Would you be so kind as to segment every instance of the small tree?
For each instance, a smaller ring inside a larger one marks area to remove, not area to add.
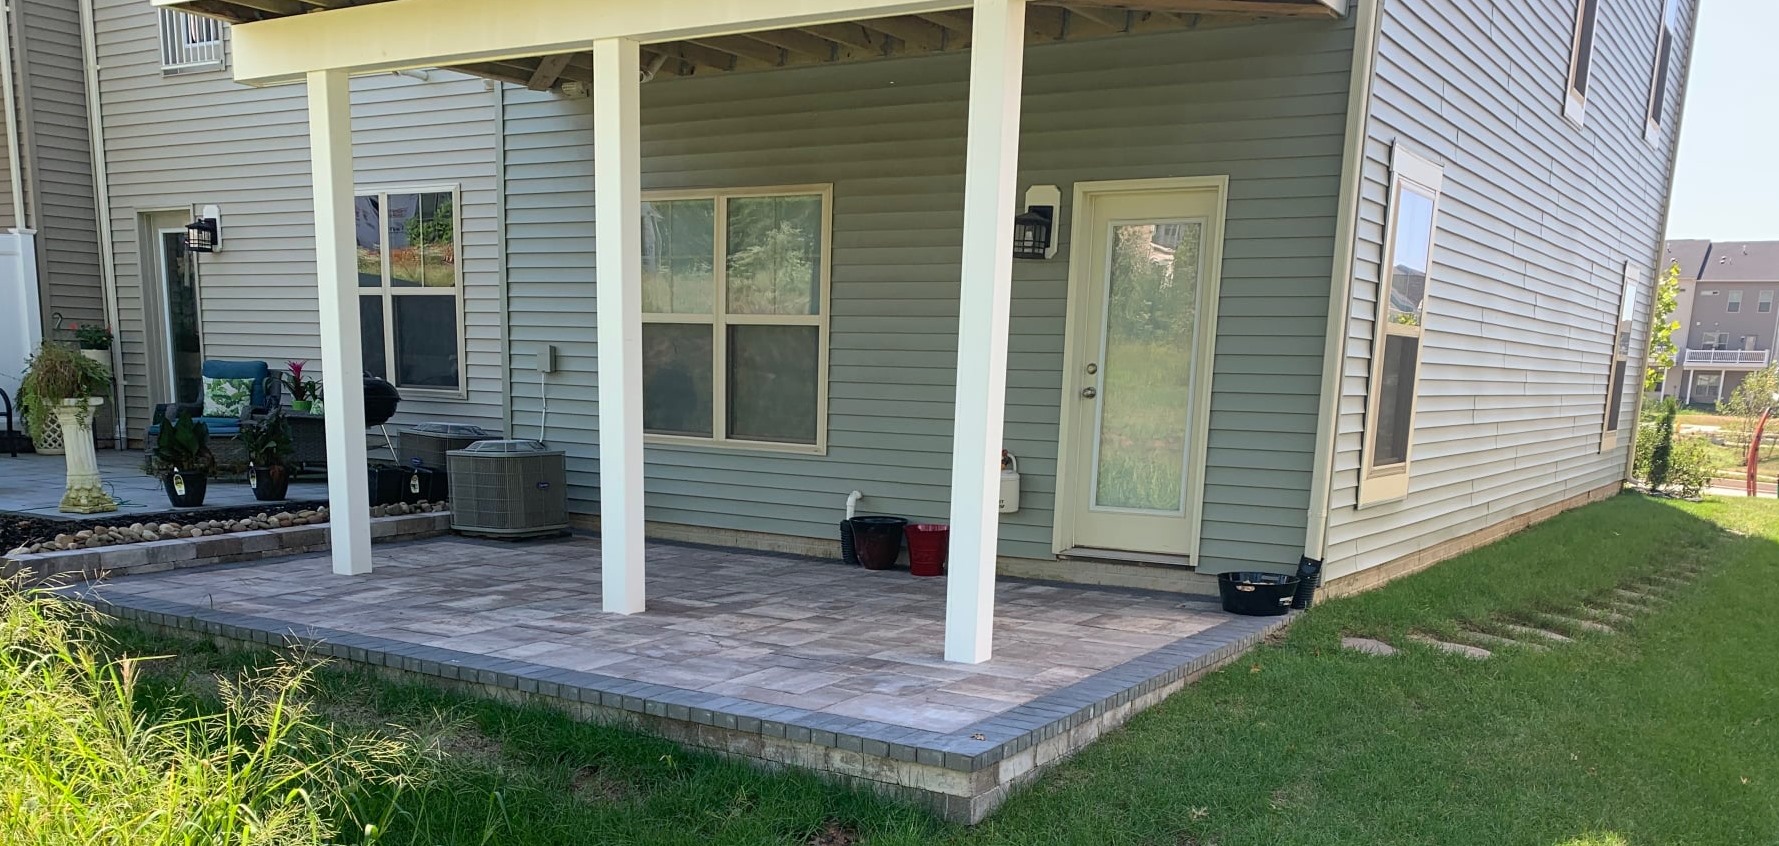
[[[1647,481],[1652,490],[1659,490],[1666,485],[1670,474],[1675,423],[1679,407],[1677,401],[1672,398],[1668,398],[1663,401],[1654,429],[1651,445]]]
[[[1646,392],[1657,390],[1669,370],[1675,365],[1677,352],[1672,335],[1681,325],[1672,318],[1677,307],[1680,269],[1677,262],[1672,262],[1666,271],[1660,275],[1654,294],[1654,304],[1644,386]]]
[[[1729,397],[1718,402],[1716,410],[1720,415],[1736,417],[1735,433],[1740,441],[1745,442],[1752,438],[1756,423],[1761,415],[1774,404],[1774,396],[1779,393],[1779,362],[1764,369],[1747,374]]]

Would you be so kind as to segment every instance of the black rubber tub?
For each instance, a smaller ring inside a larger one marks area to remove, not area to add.
[[[1300,580],[1293,575],[1259,572],[1230,572],[1221,574],[1218,579],[1223,609],[1231,613],[1253,616],[1272,616],[1283,615],[1289,611]]]

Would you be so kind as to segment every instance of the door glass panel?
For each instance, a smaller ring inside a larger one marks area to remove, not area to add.
[[[168,347],[174,399],[183,402],[191,402],[199,400],[202,388],[202,347],[199,317],[196,264],[184,243],[184,231],[161,233],[163,266],[164,302],[166,307]]]
[[[1190,420],[1191,381],[1204,229],[1203,221],[1113,224],[1110,231],[1110,264],[1107,280],[1093,507],[1176,513],[1184,512],[1186,437]]]

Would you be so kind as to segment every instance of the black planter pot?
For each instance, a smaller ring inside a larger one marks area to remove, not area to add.
[[[204,472],[184,471],[175,470],[167,474],[163,479],[165,490],[173,507],[195,507],[203,505],[207,490],[208,475]]]
[[[276,465],[267,467],[249,466],[249,481],[256,501],[281,501],[287,499],[287,493],[290,482],[289,471],[285,466]]]
[[[1230,613],[1254,616],[1276,616],[1288,613],[1299,583],[1298,576],[1263,572],[1227,572],[1219,575],[1218,580],[1223,609]]]

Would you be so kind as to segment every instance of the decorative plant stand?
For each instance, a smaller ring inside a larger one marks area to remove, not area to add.
[[[92,412],[105,401],[101,398],[92,398],[64,400],[55,410],[65,451],[66,475],[66,490],[59,507],[62,512],[86,514],[115,511],[119,508],[115,500],[102,489],[92,433]]]

